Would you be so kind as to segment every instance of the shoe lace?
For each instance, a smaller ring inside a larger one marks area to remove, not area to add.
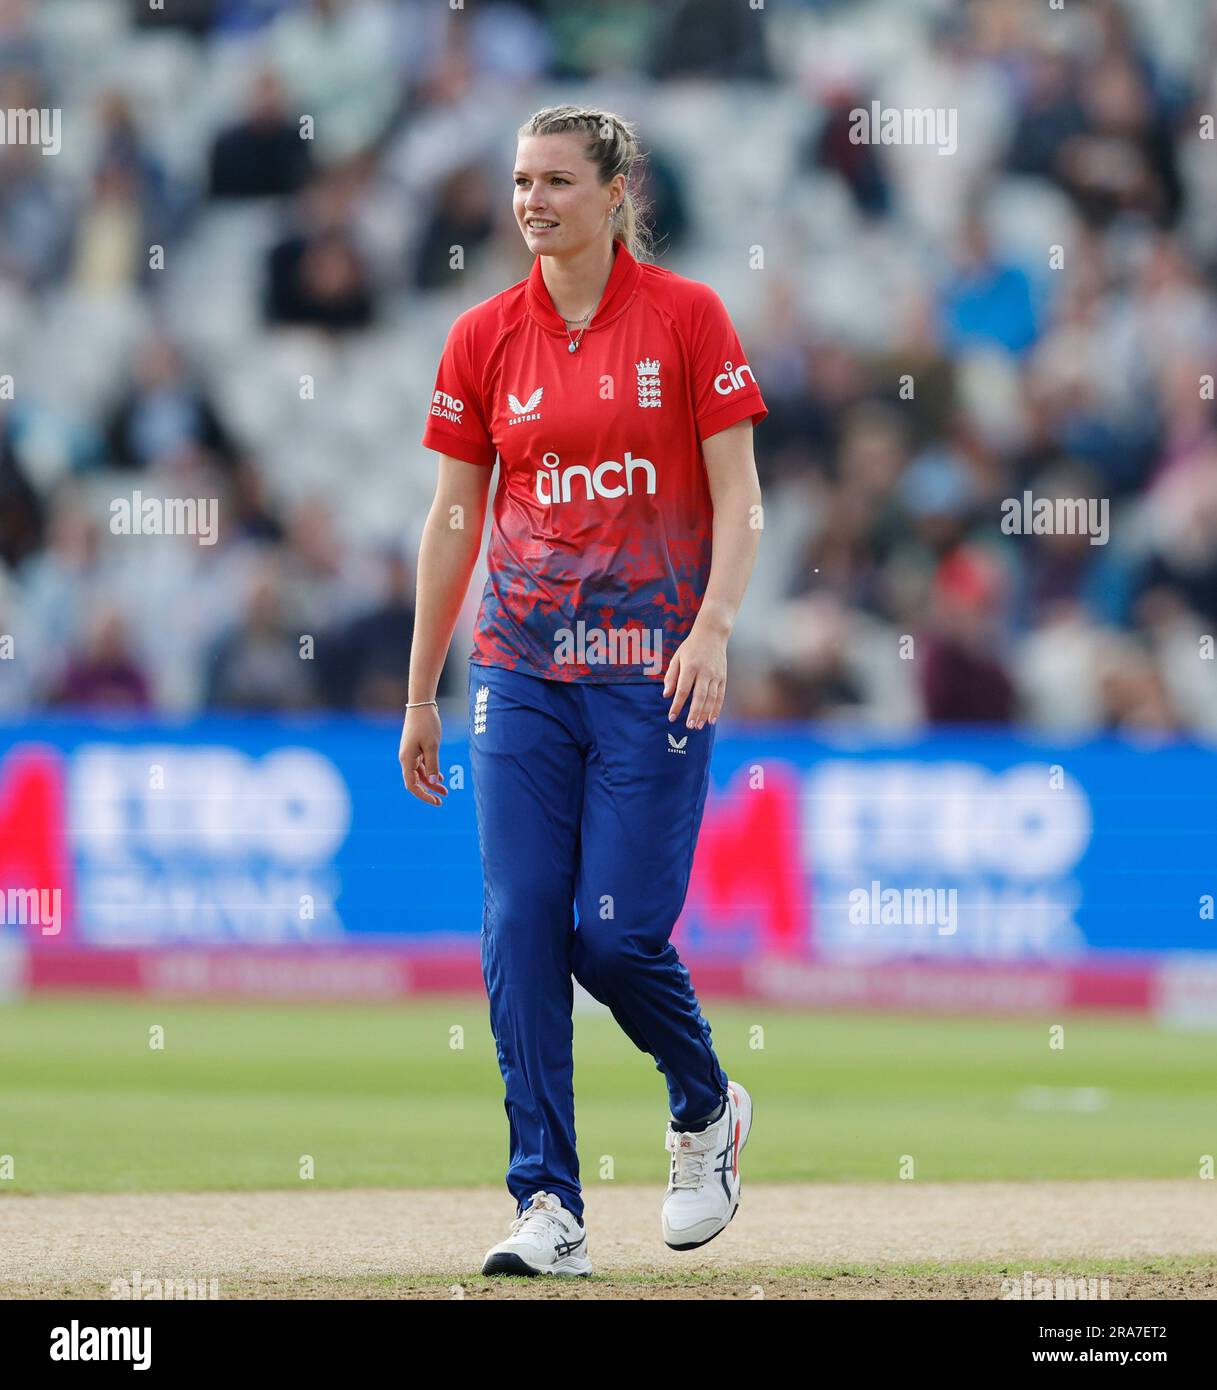
[[[562,1217],[555,1208],[558,1204],[552,1194],[540,1192],[534,1194],[530,1200],[532,1204],[511,1223],[511,1235],[517,1234],[530,1222],[547,1229],[552,1226],[566,1235],[568,1228]]]
[[[699,1141],[699,1136],[693,1133],[673,1131],[669,1128],[666,1134],[665,1143],[672,1155],[670,1175],[670,1188],[675,1189],[685,1188],[698,1189],[706,1179],[706,1165],[710,1150]]]

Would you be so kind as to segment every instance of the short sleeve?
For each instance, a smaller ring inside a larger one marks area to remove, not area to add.
[[[497,450],[487,426],[479,385],[481,377],[476,367],[476,355],[469,312],[457,318],[449,332],[441,358],[428,408],[428,417],[422,440],[423,446],[471,463],[491,467],[496,462]]]
[[[693,405],[699,440],[703,440],[739,421],[751,417],[754,425],[759,424],[768,412],[736,331],[722,300],[710,286],[698,284],[699,292],[692,307],[690,329],[690,350]]]

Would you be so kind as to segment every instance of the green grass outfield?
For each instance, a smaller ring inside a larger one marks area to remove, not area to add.
[[[13,1174],[0,1193],[296,1188],[303,1154],[313,1157],[318,1187],[502,1184],[508,1149],[502,1090],[484,1001],[448,1000],[351,1007],[231,1006],[60,996],[0,1005],[0,1155],[13,1155]],[[1217,1034],[1164,1031],[1145,1022],[1113,1017],[1066,1017],[1063,1051],[1049,1049],[1049,1019],[1006,1021],[800,1013],[759,1004],[723,1006],[705,1005],[723,1066],[752,1090],[758,1118],[748,1152],[750,1177],[758,1181],[894,1180],[902,1154],[914,1156],[918,1180],[1197,1176],[1201,1155],[1217,1153]],[[617,1181],[652,1181],[667,1166],[661,1140],[667,1115],[664,1079],[606,1015],[579,1013],[574,1024],[577,1128],[584,1183],[595,1182],[607,1160]],[[148,1046],[153,1025],[164,1027],[164,1050]],[[1092,1088],[1077,1101],[1094,1109],[1068,1108],[1073,1088]],[[464,1029],[463,1049],[451,1045],[456,1028]]]

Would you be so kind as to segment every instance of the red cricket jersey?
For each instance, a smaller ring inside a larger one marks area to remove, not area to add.
[[[539,256],[527,278],[459,315],[447,337],[422,442],[425,447],[489,468],[501,458],[483,594],[470,661],[564,681],[614,682],[663,678],[672,655],[693,626],[710,573],[713,510],[700,441],[747,417],[758,424],[768,412],[723,302],[709,286],[635,259],[621,240],[614,240],[615,260],[600,306],[574,350],[542,278]]]

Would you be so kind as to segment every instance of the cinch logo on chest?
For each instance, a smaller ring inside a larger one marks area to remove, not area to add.
[[[652,462],[644,458],[635,458],[626,450],[623,462],[607,460],[592,468],[577,463],[562,468],[557,453],[548,452],[543,455],[544,468],[536,470],[536,496],[542,504],[553,505],[571,501],[576,479],[579,480],[578,492],[583,500],[590,501],[595,497],[614,498],[641,492],[652,495],[656,493],[656,471]],[[639,472],[645,476],[645,486],[635,487],[635,477]],[[624,472],[625,482],[607,480],[611,474],[618,478]]]

